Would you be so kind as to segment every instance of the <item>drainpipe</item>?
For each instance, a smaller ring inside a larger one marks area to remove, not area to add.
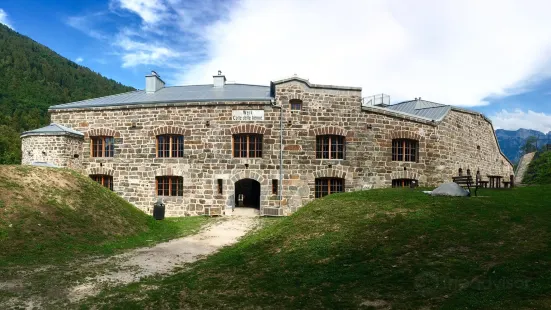
[[[280,112],[280,152],[279,183],[278,185],[279,189],[278,188],[279,193],[278,197],[279,201],[279,207],[281,210],[282,206],[282,197],[283,197],[282,193],[283,169],[283,120],[282,105],[279,106],[275,105],[275,101],[276,100],[272,99],[272,106],[275,108],[279,108]]]

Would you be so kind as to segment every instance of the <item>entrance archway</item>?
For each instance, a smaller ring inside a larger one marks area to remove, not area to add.
[[[235,207],[246,207],[251,208],[260,209],[260,203],[261,187],[259,182],[253,179],[246,178],[235,182]]]

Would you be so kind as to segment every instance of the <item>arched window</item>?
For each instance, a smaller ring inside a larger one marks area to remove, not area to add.
[[[395,161],[418,162],[418,158],[419,144],[417,140],[407,139],[392,139],[392,160]]]
[[[183,177],[179,176],[156,176],[156,191],[158,196],[183,196]]]
[[[315,178],[315,198],[319,198],[327,195],[335,193],[344,192],[344,179],[340,178]]]
[[[114,157],[114,136],[90,136],[91,142],[91,157]]]
[[[392,182],[392,187],[395,188],[405,187],[409,187],[413,184],[415,187],[418,183],[418,181],[414,179],[393,179]]]
[[[242,134],[237,134],[233,135],[233,156],[237,158],[262,158],[262,145],[263,135],[259,134],[244,133]]]
[[[345,137],[337,135],[317,135],[316,138],[316,159],[345,159]]]
[[[167,134],[165,135],[158,135],[156,138],[156,146],[157,152],[156,150],[157,157],[162,158],[167,158],[172,157],[174,158],[183,157],[184,151],[184,135],[175,135]]]
[[[302,100],[298,99],[292,99],[288,102],[290,103],[290,107],[292,111],[301,111],[302,109]]]
[[[97,174],[93,175],[90,175],[90,178],[98,183],[111,190],[113,190],[113,177],[109,175]]]

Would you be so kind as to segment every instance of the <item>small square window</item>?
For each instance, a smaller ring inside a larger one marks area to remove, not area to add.
[[[292,112],[293,111],[301,111],[302,109],[302,100],[296,99],[292,99],[291,101],[290,99],[290,104]]]

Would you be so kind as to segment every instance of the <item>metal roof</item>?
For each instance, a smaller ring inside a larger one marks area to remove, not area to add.
[[[407,101],[383,107],[383,109],[387,109],[410,116],[413,116],[429,120],[440,121],[446,116],[451,108],[451,106],[419,99],[420,100],[415,100]]]
[[[197,85],[166,87],[160,89],[153,93],[148,93],[144,90],[135,91],[114,95],[52,106],[49,110],[97,107],[104,107],[128,105],[149,104],[161,103],[182,102],[229,101],[268,101],[272,99],[269,86],[238,84],[226,84],[222,87],[214,87],[212,83],[205,85]]]
[[[28,136],[39,135],[71,135],[79,137],[84,137],[84,134],[80,132],[61,125],[55,123],[51,123],[50,125],[37,129],[23,132],[20,137]]]

